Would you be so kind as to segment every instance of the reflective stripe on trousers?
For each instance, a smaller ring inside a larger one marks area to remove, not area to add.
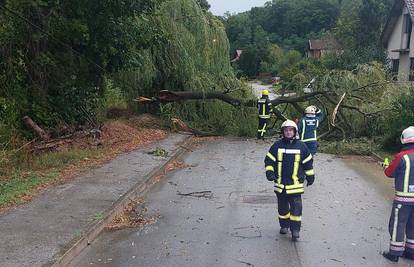
[[[389,231],[391,239],[390,242],[390,253],[394,255],[401,256],[406,248],[412,251],[409,252],[414,253],[414,244],[410,244],[409,242],[405,242],[405,239],[410,240],[414,240],[414,205],[405,205],[395,202],[394,202],[390,218],[389,225]]]
[[[280,226],[283,228],[288,228],[296,230],[300,230],[301,225],[302,207],[302,202],[301,195],[288,195],[284,193],[276,193],[278,201],[278,209],[279,217],[278,215]]]

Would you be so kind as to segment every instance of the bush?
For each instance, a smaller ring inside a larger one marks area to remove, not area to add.
[[[385,129],[386,134],[384,139],[383,144],[384,149],[391,150],[397,150],[401,147],[400,138],[402,131],[406,128],[414,125],[414,88],[411,87],[407,93],[403,94],[394,102],[393,106],[393,110],[387,114],[386,118]]]

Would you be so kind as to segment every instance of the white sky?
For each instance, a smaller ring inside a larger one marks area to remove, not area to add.
[[[215,15],[223,16],[226,11],[228,11],[231,13],[238,13],[249,10],[253,7],[260,6],[264,6],[264,3],[269,1],[271,0],[208,0],[208,1],[211,6],[210,11]]]

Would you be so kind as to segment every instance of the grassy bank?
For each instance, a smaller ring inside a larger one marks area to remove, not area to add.
[[[54,151],[40,152],[33,152],[33,147],[28,146],[24,149],[17,151],[3,151],[2,159],[0,162],[0,210],[11,206],[29,201],[31,198],[51,185],[61,183],[86,169],[97,166],[121,153],[130,151],[143,145],[155,142],[167,136],[167,131],[157,128],[138,128],[138,125],[143,124],[141,120],[134,118],[127,121],[110,121],[106,123],[103,129],[101,137],[98,141],[90,137],[86,137],[75,139],[61,146],[54,148]]]
[[[354,139],[345,141],[327,141],[323,140],[319,141],[319,152],[324,153],[339,155],[351,155],[372,156],[374,153],[382,158],[388,157],[390,159],[393,157],[393,152],[383,150],[380,144],[379,140],[373,139],[363,138]]]

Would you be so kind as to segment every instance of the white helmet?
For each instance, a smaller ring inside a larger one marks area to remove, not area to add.
[[[315,115],[316,113],[316,107],[314,106],[309,106],[305,109],[305,113],[311,115]]]
[[[400,139],[402,144],[414,143],[414,126],[410,126],[403,131]]]
[[[291,120],[287,120],[283,122],[281,126],[282,129],[286,127],[294,127],[297,132],[298,130],[298,128],[295,122]]]

